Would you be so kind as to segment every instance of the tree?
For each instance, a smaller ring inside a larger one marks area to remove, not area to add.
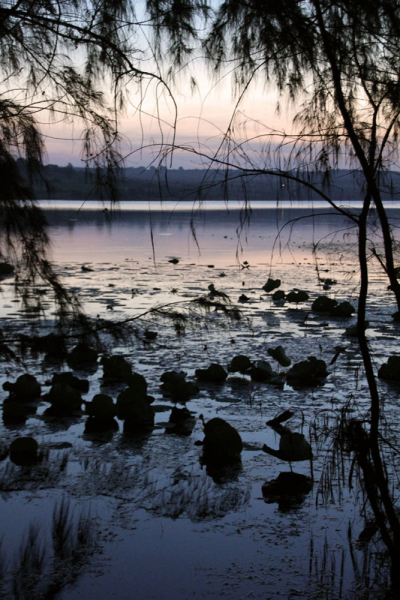
[[[317,187],[323,198],[328,199],[326,187],[313,185],[315,171],[322,171],[325,177],[321,182],[327,184],[330,169],[337,167],[346,155],[346,159],[359,172],[365,192],[377,208],[384,238],[386,270],[400,309],[400,288],[394,269],[393,248],[389,224],[382,204],[383,172],[396,164],[400,109],[399,48],[400,15],[397,1],[366,2],[347,0],[332,3],[326,0],[288,0],[283,3],[227,0],[219,4],[208,20],[208,28],[202,42],[207,59],[217,74],[225,67],[233,70],[239,109],[253,80],[263,76],[266,83],[274,83],[281,97],[288,97],[299,109],[294,117],[292,133],[268,131],[258,137],[266,140],[257,165],[246,153],[243,144],[236,144],[233,132],[234,114],[223,144],[213,158],[251,175],[260,172],[283,175],[303,185]],[[194,52],[188,45],[188,36],[193,30],[199,16],[204,15],[204,6],[196,2],[189,2],[190,9],[183,10],[181,3],[157,0],[150,6],[151,14],[158,23],[157,34],[158,48],[168,39],[168,50],[174,57],[177,65],[181,65],[183,53]],[[181,37],[177,35],[174,23],[180,23]],[[282,153],[288,146],[292,148],[289,155]],[[275,145],[279,134],[283,143]]]
[[[113,199],[117,194],[117,174],[121,163],[119,122],[129,84],[133,83],[141,89],[148,80],[165,85],[154,65],[154,73],[141,69],[141,61],[148,58],[143,37],[140,50],[135,46],[142,24],[135,16],[134,3],[128,0],[6,0],[0,2],[0,79],[0,175],[2,183],[0,194],[0,256],[18,265],[17,291],[26,303],[32,300],[32,285],[40,278],[52,287],[61,313],[79,309],[79,303],[67,293],[53,270],[47,254],[49,244],[44,217],[34,201],[31,185],[34,178],[41,178],[45,146],[40,127],[40,120],[76,122],[80,129],[83,159],[88,167],[93,167],[99,189],[106,188]],[[25,160],[22,171],[17,160],[18,156]]]
[[[216,153],[207,158],[228,169],[227,178],[253,176],[263,173],[283,178],[314,190],[333,207],[353,220],[358,228],[360,276],[360,290],[358,312],[358,336],[371,398],[369,421],[356,429],[356,458],[373,494],[371,506],[392,560],[392,579],[397,586],[400,549],[400,524],[395,512],[381,453],[380,424],[381,402],[364,328],[368,288],[368,260],[375,256],[384,268],[400,310],[400,288],[395,267],[393,235],[382,199],[389,178],[384,175],[398,165],[400,116],[400,3],[396,0],[284,0],[278,3],[270,0],[224,0],[207,14],[206,32],[201,39],[202,49],[213,70],[218,74],[225,68],[232,70],[238,97],[237,110]],[[263,147],[256,158],[246,150],[246,142],[235,138],[235,119],[253,81],[260,78],[276,86],[280,98],[289,98],[296,110],[290,134],[265,128],[265,133],[247,141],[263,140]],[[184,54],[193,53],[193,44],[200,35],[199,19],[204,15],[204,7],[195,1],[180,3],[168,0],[156,0],[151,7],[153,17],[159,21],[156,36],[159,49],[166,43],[177,65],[181,66]],[[329,192],[329,172],[344,163],[351,165],[358,174],[364,191],[363,208],[358,215],[337,206]],[[377,210],[383,242],[383,256],[374,248],[367,250],[367,217],[372,204]],[[175,24],[179,22],[182,35],[177,35]]]

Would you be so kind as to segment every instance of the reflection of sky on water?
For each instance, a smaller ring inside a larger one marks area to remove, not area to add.
[[[274,247],[274,262],[280,260],[301,260],[304,248],[322,239],[340,242],[347,233],[350,223],[341,216],[318,206],[313,209],[285,205],[277,207],[274,203],[269,203],[267,208],[254,208],[249,221],[240,231],[240,211],[237,207],[227,211],[220,202],[194,215],[194,224],[199,248],[191,231],[192,212],[187,205],[187,210],[171,210],[171,205],[165,206],[161,212],[152,205],[150,212],[144,203],[139,203],[133,207],[122,203],[120,208],[111,215],[96,204],[86,205],[79,211],[80,203],[67,204],[61,203],[59,208],[45,209],[51,227],[50,231],[53,242],[53,257],[56,262],[78,261],[83,262],[111,261],[116,262],[126,259],[142,261],[152,259],[152,247],[151,230],[153,235],[156,260],[162,261],[167,258],[176,257],[182,260],[205,264],[211,263],[221,267],[235,264],[237,250],[241,248],[240,259],[254,264],[271,262],[271,252]]]
[[[291,240],[292,255],[284,253],[285,266],[275,266],[272,276],[282,278],[282,288],[287,292],[297,286],[310,292],[310,301],[303,305],[276,305],[262,291],[277,230],[288,220],[308,214],[304,208],[254,210],[242,259],[251,263],[251,269],[238,269],[235,260],[239,212],[214,209],[198,217],[197,230],[202,253],[200,258],[190,234],[190,211],[152,212],[157,264],[152,266],[149,211],[121,210],[109,224],[99,206],[80,211],[70,206],[48,212],[55,253],[64,282],[77,291],[89,314],[112,319],[136,315],[159,302],[183,301],[207,292],[211,282],[237,302],[241,292],[249,295],[250,303],[242,305],[243,315],[251,320],[221,328],[200,328],[180,338],[166,321],[149,322],[149,327],[158,331],[158,339],[150,345],[133,337],[124,347],[113,347],[113,352],[123,352],[135,369],[146,377],[156,405],[171,404],[158,387],[162,371],[183,369],[193,381],[195,369],[217,361],[226,366],[235,354],[248,354],[251,360],[268,359],[267,349],[282,344],[294,363],[312,354],[330,362],[339,343],[347,350],[329,370],[330,374],[324,387],[298,391],[287,386],[283,389],[231,379],[223,386],[202,386],[199,395],[187,403],[190,410],[208,420],[218,414],[237,427],[248,447],[242,452],[242,471],[237,481],[217,486],[198,463],[201,450],[193,443],[204,438],[199,418],[190,439],[164,434],[168,412],[156,413],[156,429],[138,443],[126,440],[121,430],[101,445],[84,436],[84,416],[76,422],[52,422],[43,418],[45,402],[18,432],[2,428],[2,439],[11,440],[16,434],[33,434],[42,444],[70,441],[73,445],[65,473],[54,472],[51,479],[0,499],[6,543],[13,552],[30,520],[42,521],[47,529],[53,504],[63,495],[71,496],[78,505],[89,505],[100,527],[106,567],[85,573],[77,586],[63,591],[62,600],[81,598],[182,598],[193,596],[228,597],[288,597],[293,588],[306,597],[315,573],[309,575],[309,565],[321,560],[321,573],[326,573],[323,550],[325,533],[337,562],[348,551],[347,530],[349,518],[360,528],[353,499],[344,492],[343,505],[328,505],[315,511],[316,487],[301,507],[286,515],[262,500],[261,486],[288,467],[260,450],[264,443],[276,448],[280,440],[264,423],[288,407],[297,413],[289,426],[307,434],[308,424],[318,415],[333,415],[357,391],[357,407],[366,411],[368,395],[358,372],[360,360],[357,345],[343,333],[356,318],[341,320],[310,314],[311,301],[323,291],[311,257],[312,242],[346,227],[343,218],[327,214],[320,208],[318,218],[298,221]],[[394,303],[387,293],[385,277],[380,270],[373,273],[368,336],[378,364],[398,347],[398,332],[390,317]],[[344,246],[342,230],[332,244],[333,257],[327,257],[324,243],[318,253],[323,276],[339,280],[328,293],[339,300],[348,299],[355,303],[357,291],[354,256],[349,244]],[[56,367],[27,358],[27,368],[44,383]],[[393,427],[399,427],[398,397],[385,387],[385,401]],[[102,387],[102,367],[90,379],[89,399],[102,390],[116,398],[117,391]],[[322,443],[315,447],[314,475],[319,481],[326,453]],[[336,573],[344,590],[349,590],[354,579],[350,560],[346,562],[345,573]],[[28,326],[9,304],[19,332]],[[294,470],[309,474],[309,464],[299,463]],[[93,272],[82,272],[81,263],[93,263]],[[172,255],[182,259],[176,266],[166,262]],[[54,468],[56,450],[49,451]],[[13,326],[11,317],[3,326]],[[284,233],[282,246],[290,234]]]

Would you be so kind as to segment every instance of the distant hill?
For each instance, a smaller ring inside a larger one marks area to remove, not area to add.
[[[149,169],[128,167],[122,170],[122,175],[119,187],[119,200],[189,200],[200,199],[207,200],[242,199],[246,197],[251,200],[303,200],[320,198],[316,192],[280,177],[253,174],[245,177],[237,170],[228,171],[193,169],[171,169],[161,168],[158,172],[153,166]],[[94,182],[93,173],[82,168],[75,168],[71,165],[64,167],[49,164],[43,168],[43,180],[33,185],[36,199],[53,199],[74,200],[99,199],[99,191]],[[348,170],[334,170],[330,175],[329,197],[336,200],[357,200],[363,198],[362,177]],[[400,199],[400,173],[392,171],[385,174],[381,187],[384,199]],[[310,178],[310,182],[319,189],[323,189],[321,174],[315,173]],[[25,177],[26,173],[25,163],[22,159],[18,159],[20,171]]]

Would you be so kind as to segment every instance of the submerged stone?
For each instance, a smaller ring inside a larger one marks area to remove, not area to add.
[[[275,374],[272,368],[268,362],[262,360],[258,360],[251,366],[250,375],[252,380],[258,382],[262,383],[270,380]]]
[[[52,412],[61,416],[73,414],[72,413],[81,409],[82,401],[81,395],[78,390],[71,388],[68,384],[62,383],[55,383],[52,387],[47,395],[47,399],[52,405]]]
[[[136,372],[132,372],[131,376],[128,378],[127,383],[129,387],[135,390],[137,394],[141,394],[144,397],[151,398],[147,394],[147,390],[148,386],[147,382],[144,376]]]
[[[9,401],[3,401],[3,421],[6,423],[21,423],[26,421],[27,417],[27,410],[25,405],[19,402]]]
[[[187,436],[190,435],[194,427],[196,420],[191,412],[185,407],[180,409],[176,407],[173,407],[169,419],[169,424],[165,431],[168,433],[173,433],[179,435]]]
[[[330,313],[337,305],[337,301],[326,296],[318,296],[312,304],[311,309],[314,312]]]
[[[332,316],[344,318],[348,318],[352,316],[355,312],[355,308],[354,307],[350,302],[346,301],[340,303],[331,310],[330,313]]]
[[[78,377],[74,376],[72,372],[65,372],[59,373],[54,374],[51,383],[53,385],[59,383],[68,385],[72,388],[77,390],[82,393],[87,393],[89,390],[89,381],[84,379],[79,379]]]
[[[276,279],[268,278],[267,282],[266,283],[262,288],[266,293],[270,293],[271,292],[275,289],[279,288],[281,284],[281,280],[280,279]]]
[[[86,434],[94,434],[119,430],[118,422],[112,417],[102,417],[88,416],[90,417],[86,420],[84,432]]]
[[[108,395],[104,394],[96,394],[93,398],[91,402],[86,404],[85,408],[85,412],[90,416],[97,418],[106,419],[113,418],[117,413],[117,408],[113,401],[112,397]]]
[[[286,301],[290,303],[297,303],[295,304],[302,303],[308,301],[309,297],[308,293],[302,290],[295,290],[286,295]]]
[[[277,290],[272,296],[273,301],[277,302],[280,301],[284,300],[286,295],[284,291],[282,290]]]
[[[328,374],[325,361],[320,360],[313,356],[309,356],[307,360],[294,364],[287,372],[286,375],[288,383],[300,384],[306,386],[311,386],[316,385],[326,378]]]
[[[65,344],[65,340],[63,336],[55,333],[51,333],[45,336],[38,336],[30,337],[21,335],[21,344],[26,345],[36,352],[45,352],[47,359],[62,360],[66,358],[68,353]]]
[[[252,363],[251,362],[249,358],[245,355],[238,355],[234,357],[233,357],[229,366],[228,367],[228,371],[231,372],[244,372],[251,368]]]
[[[18,377],[15,383],[8,382],[8,381],[3,384],[3,389],[10,392],[10,397],[21,402],[28,402],[40,397],[41,393],[41,386],[37,381],[35,377],[29,374],[25,374]]]
[[[286,511],[295,508],[302,504],[306,496],[312,491],[312,483],[311,478],[304,475],[292,472],[281,472],[277,478],[265,483],[262,487],[262,492],[264,500],[267,504],[274,503],[278,503],[280,511]]]
[[[84,342],[80,342],[69,354],[67,358],[68,365],[72,368],[77,369],[92,365],[97,363],[98,356],[98,352],[93,348]]]
[[[198,379],[205,382],[212,383],[223,383],[226,379],[228,375],[224,368],[220,364],[213,363],[206,369],[196,369],[195,374]]]
[[[284,349],[280,344],[279,346],[274,349],[273,348],[269,348],[268,350],[268,354],[274,359],[283,367],[288,367],[291,365],[291,361],[287,356]]]
[[[205,437],[203,443],[203,458],[204,462],[219,462],[239,460],[243,447],[242,439],[237,430],[223,419],[216,417],[204,424],[204,429]]]
[[[351,327],[347,327],[345,331],[345,335],[348,337],[357,337],[358,335],[358,326],[356,322],[355,324],[350,326]],[[364,325],[364,331],[368,329],[369,327],[369,321],[367,320]]]
[[[144,332],[144,336],[147,340],[152,341],[150,340],[155,340],[158,334],[158,332],[153,331],[149,330],[145,330]]]
[[[169,371],[165,372],[161,375],[160,379],[163,385],[163,389],[168,390],[169,386],[173,386],[185,380],[187,373],[183,371],[178,371],[172,370],[174,371]]]
[[[9,449],[9,453],[11,461],[15,464],[22,466],[32,464],[37,461],[38,455],[38,450],[39,446],[37,441],[31,437],[21,437],[15,439],[11,444]]]
[[[386,363],[382,364],[378,372],[378,377],[385,380],[389,381],[400,382],[400,356],[391,356]]]
[[[132,376],[132,367],[126,360],[123,356],[117,355],[108,357],[104,356],[101,359],[100,363],[103,367],[103,373],[105,379],[112,379],[120,381],[123,381],[127,383]]]
[[[11,274],[14,273],[14,266],[9,263],[5,262],[0,262],[0,276],[6,276]]]
[[[126,389],[118,395],[116,407],[118,418],[125,421],[126,425],[123,430],[129,429],[131,431],[137,430],[138,431],[154,426],[154,411],[146,397],[131,388]]]

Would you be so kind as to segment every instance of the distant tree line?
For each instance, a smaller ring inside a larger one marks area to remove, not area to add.
[[[315,191],[290,181],[283,176],[279,177],[261,174],[243,182],[240,174],[235,178],[235,171],[231,170],[231,176],[226,181],[226,173],[218,169],[176,169],[135,167],[129,167],[121,170],[121,179],[119,189],[119,199],[124,201],[135,200],[223,200],[227,198],[231,200],[242,200],[246,198],[252,200],[319,200],[319,195]],[[65,167],[50,164],[42,167],[42,180],[36,180],[33,189],[37,199],[83,200],[95,200],[99,199],[94,173],[84,168],[74,167],[70,164]],[[338,201],[363,200],[364,194],[358,174],[350,170],[338,169],[331,172],[330,179],[330,196]],[[386,172],[381,183],[382,195],[385,200],[400,200],[400,172]],[[321,172],[316,172],[310,179],[315,187],[327,189]],[[23,159],[18,159],[18,165],[22,176],[27,178],[27,169]]]

